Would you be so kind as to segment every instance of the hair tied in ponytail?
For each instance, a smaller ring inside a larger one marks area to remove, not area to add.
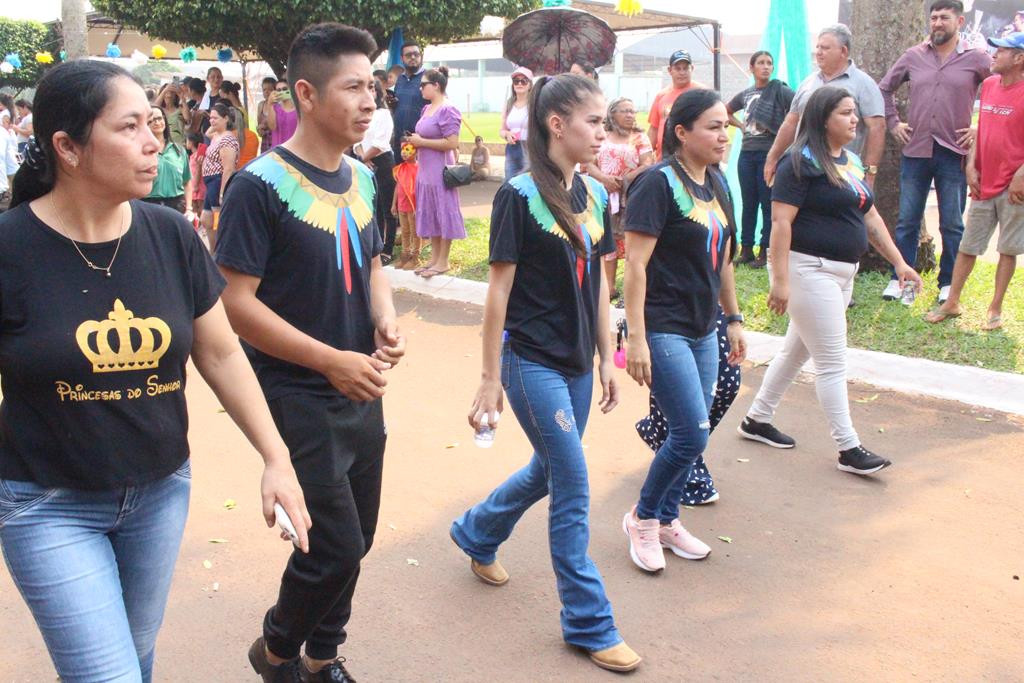
[[[34,135],[30,137],[24,152],[24,161],[26,165],[34,171],[41,172],[45,170],[47,165],[47,158]]]

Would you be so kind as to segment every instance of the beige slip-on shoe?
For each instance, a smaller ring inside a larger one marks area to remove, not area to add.
[[[616,645],[602,650],[589,652],[590,659],[599,667],[616,672],[629,672],[634,670],[642,663],[642,658],[623,641]]]

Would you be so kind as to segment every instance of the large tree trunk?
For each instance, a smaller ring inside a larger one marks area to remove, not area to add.
[[[852,0],[851,30],[853,34],[853,56],[858,66],[878,82],[906,49],[922,41],[927,34],[927,5],[921,1],[895,2],[888,0]],[[898,216],[901,145],[887,133],[885,151],[874,186],[876,206],[891,233],[895,228]],[[917,259],[918,271],[933,269],[936,263],[934,244],[922,221],[921,239]],[[862,269],[885,270],[890,265],[872,248],[862,261]],[[906,120],[907,89],[905,85],[897,94],[896,101],[902,120]]]
[[[86,17],[84,5],[84,0],[61,0],[61,20],[64,48],[69,59],[83,58],[87,56],[86,37]]]

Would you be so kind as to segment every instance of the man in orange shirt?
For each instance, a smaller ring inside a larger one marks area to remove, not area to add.
[[[675,101],[681,94],[691,89],[708,88],[703,84],[692,80],[692,60],[690,54],[684,50],[678,50],[671,55],[668,71],[672,81],[671,85],[658,93],[655,97],[650,108],[648,136],[654,149],[656,161],[662,158],[662,140],[664,133],[664,124]]]

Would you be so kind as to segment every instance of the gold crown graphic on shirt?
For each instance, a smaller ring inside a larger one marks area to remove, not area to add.
[[[104,321],[87,320],[81,323],[76,331],[75,339],[82,352],[91,363],[93,373],[128,371],[157,368],[160,359],[168,350],[171,340],[171,328],[162,320],[155,317],[135,318],[133,312],[126,309],[120,299],[115,299],[112,310]]]

